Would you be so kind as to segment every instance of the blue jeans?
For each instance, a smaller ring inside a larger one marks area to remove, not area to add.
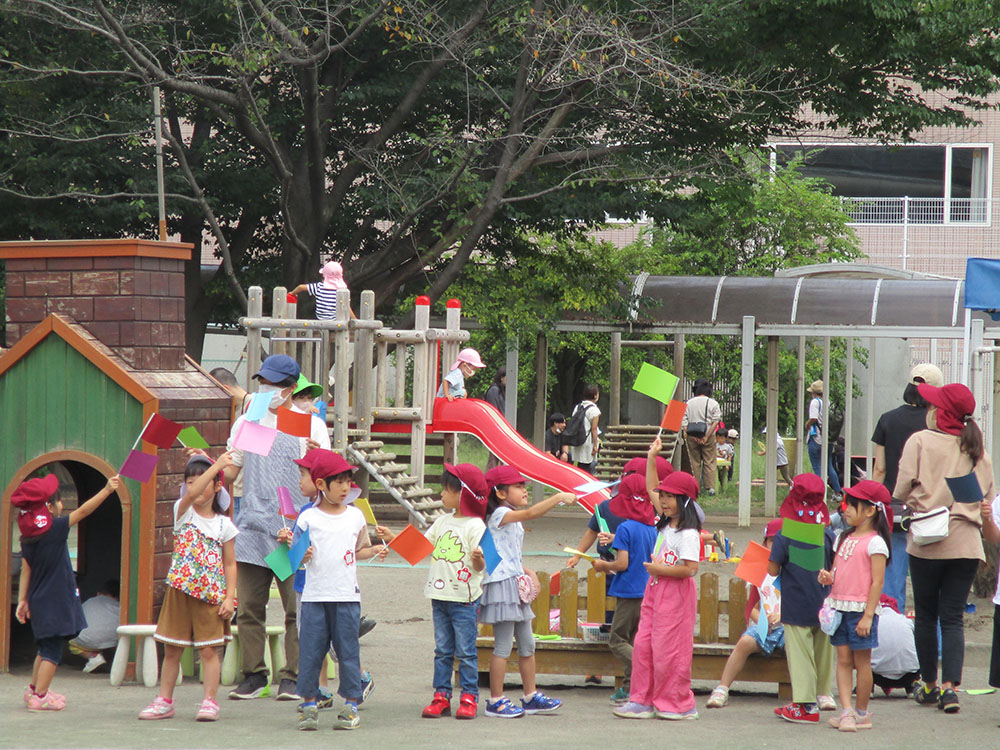
[[[810,440],[807,443],[807,449],[813,473],[821,477],[821,456],[822,452],[820,443]],[[842,488],[837,474],[833,467],[832,455],[828,457],[828,475],[829,483],[835,494],[841,494]]]
[[[298,693],[305,700],[315,699],[318,694],[318,679],[323,660],[332,644],[338,663],[339,686],[338,694],[346,700],[358,701],[362,696],[363,687],[360,669],[359,629],[360,625],[360,602],[301,602],[299,641]]]
[[[433,683],[434,691],[452,696],[452,675],[455,658],[459,660],[459,679],[462,693],[478,697],[478,666],[476,646],[478,601],[466,603],[433,599],[432,604],[435,644]]]
[[[895,598],[900,612],[905,612],[906,598],[906,582],[909,565],[909,557],[906,549],[907,533],[900,531],[895,531],[891,534],[892,550],[892,558],[886,569],[883,590],[883,594]]]

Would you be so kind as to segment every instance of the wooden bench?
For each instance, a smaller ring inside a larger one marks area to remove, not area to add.
[[[535,640],[536,674],[583,675],[596,674],[614,677],[616,686],[621,686],[624,675],[622,662],[610,652],[607,643],[587,643],[581,639],[579,621],[603,623],[606,611],[615,609],[615,598],[606,596],[605,575],[589,568],[584,583],[584,594],[580,593],[580,577],[575,569],[560,570],[558,593],[552,594],[551,576],[539,572],[540,592],[532,606],[534,614],[533,633],[542,636],[550,634],[549,609],[559,609],[560,615],[559,640]],[[744,581],[734,578],[730,580],[728,600],[719,600],[719,575],[707,571],[699,576],[699,602],[692,667],[692,678],[717,681],[736,642],[746,629],[743,614],[747,599]],[[791,699],[790,679],[783,653],[769,657],[754,653],[736,680],[777,684],[780,699]],[[482,624],[477,642],[478,666],[481,680],[488,676],[493,646],[492,627]],[[519,670],[516,646],[507,662],[507,673],[515,673]],[[727,620],[725,633],[720,632],[720,620],[723,616]]]

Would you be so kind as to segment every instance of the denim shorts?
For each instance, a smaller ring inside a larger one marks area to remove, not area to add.
[[[68,639],[63,636],[51,636],[38,639],[36,642],[38,656],[42,659],[57,665],[61,663],[64,647]]]
[[[864,613],[860,612],[843,612],[841,622],[837,629],[830,638],[832,646],[847,646],[853,651],[873,649],[878,646],[877,632],[879,615],[874,615],[869,635],[863,638],[857,634],[856,628]]]
[[[784,630],[781,624],[769,630],[766,640],[762,641],[756,625],[752,625],[743,633],[753,638],[764,655],[770,655],[778,648],[784,648]]]

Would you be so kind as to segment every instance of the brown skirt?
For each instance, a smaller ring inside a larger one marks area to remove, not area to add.
[[[200,648],[223,645],[232,639],[230,621],[218,616],[218,605],[196,599],[171,587],[167,587],[154,637],[158,641],[171,645]]]

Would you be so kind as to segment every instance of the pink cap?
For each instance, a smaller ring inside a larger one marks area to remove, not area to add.
[[[477,369],[484,368],[485,364],[481,360],[479,353],[473,348],[465,348],[459,352],[456,360],[450,369],[453,370],[457,369],[462,362],[466,363]]]
[[[335,261],[328,261],[319,271],[323,278],[323,285],[328,288],[335,289],[346,289],[347,286],[343,276],[343,268],[341,264]]]

